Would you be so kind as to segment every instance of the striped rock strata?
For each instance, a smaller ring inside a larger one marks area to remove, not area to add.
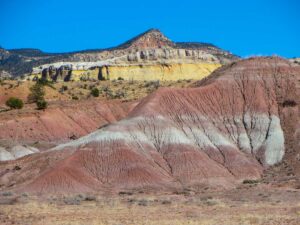
[[[127,118],[103,128],[79,139],[58,146],[46,152],[31,155],[10,163],[0,165],[0,174],[4,177],[1,184],[3,189],[7,188],[13,182],[19,184],[14,187],[18,190],[42,193],[79,192],[108,191],[116,192],[125,189],[131,189],[149,188],[153,190],[172,190],[177,188],[194,187],[205,185],[217,187],[231,187],[245,179],[256,179],[260,178],[265,168],[280,162],[284,158],[285,148],[285,137],[281,112],[286,102],[298,101],[294,92],[296,88],[295,77],[300,75],[300,67],[279,58],[254,58],[231,64],[216,71],[208,78],[197,83],[196,87],[183,89],[171,88],[163,88],[152,94],[139,103]],[[13,168],[17,163],[22,169],[14,173],[8,168]],[[23,181],[18,180],[21,175]]]

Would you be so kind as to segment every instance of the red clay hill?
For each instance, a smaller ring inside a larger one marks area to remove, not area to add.
[[[136,104],[135,102],[123,102],[119,100],[113,100],[107,101],[101,100],[89,99],[87,100],[54,102],[46,111],[38,111],[32,107],[28,107],[21,111],[9,111],[0,116],[0,139],[7,140],[13,140],[23,142],[31,142],[38,141],[58,143],[66,142],[71,138],[75,139],[85,135],[103,126],[117,121],[125,117],[128,113]]]
[[[162,88],[142,100],[129,114],[125,119],[105,127],[79,139],[58,146],[45,152],[27,156],[18,160],[0,163],[0,186],[2,190],[12,189],[22,191],[41,193],[82,192],[132,190],[146,188],[164,190],[172,190],[177,188],[194,187],[205,185],[217,187],[231,187],[246,179],[259,179],[263,174],[264,169],[288,159],[294,176],[299,175],[296,159],[299,154],[299,93],[297,80],[300,75],[300,67],[281,58],[273,57],[271,58],[253,58],[233,63],[216,71],[206,80],[198,82],[196,87],[183,89],[175,88]],[[20,169],[14,170],[17,165]]]

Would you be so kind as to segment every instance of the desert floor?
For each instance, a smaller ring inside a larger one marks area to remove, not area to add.
[[[128,192],[120,193],[117,195],[88,195],[84,194],[41,197],[42,196],[34,196],[26,193],[18,194],[7,192],[1,193],[0,204],[0,224],[23,224],[33,225],[37,224],[46,225],[62,225],[67,224],[90,225],[98,224],[121,225],[134,225],[151,224],[174,225],[178,224],[231,225],[242,225],[246,224],[265,225],[283,225],[285,224],[300,225],[300,189],[274,188],[257,185],[245,185],[245,184],[233,190],[220,191],[207,189],[196,192],[188,189],[182,192],[166,193],[155,194],[138,192],[136,193]]]

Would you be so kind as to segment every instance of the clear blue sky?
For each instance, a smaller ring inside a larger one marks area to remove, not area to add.
[[[198,0],[175,0],[171,1],[157,0],[136,0],[132,1],[108,0],[0,0],[0,45],[5,48],[22,48],[26,47],[37,48],[49,52],[62,52],[89,49],[111,47],[117,45],[150,28],[158,28],[173,41],[188,41],[209,42],[241,56],[277,54],[286,57],[300,56],[300,0],[246,0],[227,1],[209,0],[204,1]]]

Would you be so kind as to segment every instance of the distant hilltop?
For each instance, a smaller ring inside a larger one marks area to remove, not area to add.
[[[200,79],[207,75],[220,66],[239,59],[239,57],[217,47],[211,44],[203,43],[177,42],[173,42],[157,29],[151,29],[143,33],[116,47],[105,49],[86,50],[77,52],[65,53],[46,53],[36,49],[15,49],[7,50],[0,47],[0,76],[23,77],[30,79],[43,78],[57,81],[60,80],[64,81],[86,79],[114,79],[157,80]]]

